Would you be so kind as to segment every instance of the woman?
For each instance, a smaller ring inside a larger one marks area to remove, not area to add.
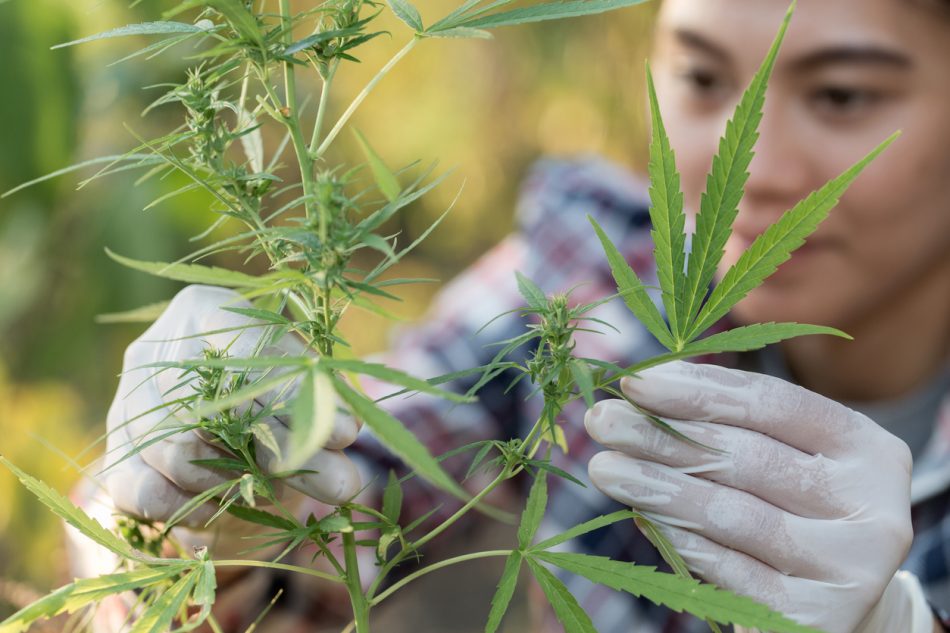
[[[722,265],[727,268],[761,230],[805,195],[842,171],[898,128],[904,135],[857,180],[827,221],[786,266],[734,308],[730,322],[797,321],[835,326],[855,336],[853,343],[825,336],[792,340],[777,350],[729,359],[744,370],[680,363],[658,368],[622,385],[635,399],[700,441],[727,451],[728,458],[669,439],[621,401],[602,401],[584,416],[583,409],[566,410],[569,454],[559,465],[591,481],[610,498],[652,513],[695,571],[707,579],[770,604],[801,621],[834,633],[943,631],[913,574],[894,574],[901,564],[922,580],[932,604],[950,607],[944,524],[950,527],[950,368],[950,72],[950,2],[939,0],[801,0],[772,76],[747,188]],[[387,361],[422,375],[473,367],[493,352],[483,346],[524,326],[516,315],[475,334],[488,319],[520,304],[511,272],[518,268],[551,292],[589,281],[572,296],[580,303],[613,290],[600,249],[583,216],[595,215],[648,284],[653,276],[645,189],[635,178],[602,161],[543,162],[527,181],[520,204],[521,228],[442,292],[427,323],[397,339]],[[653,65],[661,106],[681,169],[687,208],[696,211],[718,136],[779,26],[787,4],[778,0],[666,0],[659,15]],[[195,436],[177,440],[172,450],[159,444],[110,470],[109,488],[115,505],[129,513],[162,519],[216,477],[188,460],[215,453]],[[389,401],[393,410],[438,452],[471,439],[514,435],[537,411],[537,401],[504,394],[501,381],[482,392],[480,406],[443,416],[442,404],[419,398]],[[191,287],[128,352],[127,368],[149,360],[185,358],[196,351],[146,342],[216,329],[237,317],[217,308],[236,299],[220,291]],[[601,631],[702,631],[702,622],[572,580],[571,588]],[[614,302],[600,314],[624,333],[578,339],[580,354],[629,363],[658,352],[657,343]],[[357,471],[338,449],[315,457],[318,476],[298,480],[295,487],[327,503],[345,499],[360,486]],[[560,530],[617,507],[595,489],[552,484],[548,530]],[[126,373],[109,420],[113,449],[152,425],[123,425],[136,412],[156,406],[161,389],[130,391],[137,378]],[[657,558],[631,524],[620,523],[579,543],[585,551],[649,563]],[[222,597],[255,595],[266,603],[267,578],[253,575],[223,580]],[[374,466],[390,459],[363,437],[352,452]],[[245,596],[229,614],[237,621],[257,614]],[[332,449],[346,448],[357,435],[353,426],[340,429]],[[408,503],[422,512],[436,503],[420,490]],[[598,452],[589,435],[613,451]]]

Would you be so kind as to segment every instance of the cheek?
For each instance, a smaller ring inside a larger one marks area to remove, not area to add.
[[[800,255],[798,264],[793,260],[736,306],[735,316],[742,322],[758,322],[772,320],[809,322],[844,327],[866,316],[931,270],[947,261],[950,244],[950,133],[944,143],[936,143],[933,137],[915,139],[906,133],[908,143],[893,145],[866,169],[819,228],[815,237],[833,240],[835,247],[817,256]],[[720,271],[733,264],[744,247],[730,239]],[[828,170],[829,178],[846,167],[836,165]]]
[[[950,134],[947,143],[933,151],[922,143],[915,144],[912,137],[904,147],[895,144],[893,154],[871,166],[844,199],[829,221],[836,219],[847,240],[848,263],[853,269],[852,274],[869,286],[875,282],[887,291],[893,291],[897,285],[909,282],[926,268],[935,265],[945,257],[950,247]],[[837,228],[834,223],[829,228]]]

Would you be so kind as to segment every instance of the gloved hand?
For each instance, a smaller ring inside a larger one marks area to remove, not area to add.
[[[617,451],[603,451],[589,461],[589,474],[594,484],[606,494],[653,517],[693,571],[714,584],[758,600],[800,622],[831,633],[931,633],[934,623],[915,577],[894,574],[910,548],[912,537],[909,494],[912,459],[907,445],[861,414],[805,389],[773,377],[714,366],[677,362],[653,368],[621,382],[622,391],[633,401],[698,442],[727,452],[709,451],[676,438],[656,426],[624,400],[604,400],[589,410],[584,423],[596,441]]]
[[[136,455],[123,459],[135,444],[156,436],[156,426],[176,421],[172,409],[161,404],[194,393],[191,384],[181,384],[181,369],[162,370],[141,367],[150,363],[200,358],[205,347],[228,348],[229,357],[249,357],[261,338],[262,327],[223,331],[248,325],[253,319],[224,310],[220,307],[251,307],[237,292],[206,286],[190,286],[179,292],[156,322],[126,349],[118,390],[107,417],[108,436],[104,479],[116,508],[139,518],[163,521],[196,495],[235,476],[190,461],[228,457],[227,452],[194,431],[173,434],[150,445]],[[334,505],[352,497],[360,488],[360,477],[353,463],[340,451],[354,441],[360,426],[352,418],[340,417],[326,448],[309,459],[300,469],[316,471],[283,479],[288,486],[308,496]],[[292,335],[286,335],[273,347],[262,350],[262,355],[304,355],[304,345]],[[181,523],[186,526],[200,527],[217,511],[217,505],[209,502],[199,507]],[[272,472],[280,467],[277,456],[258,441],[255,454],[264,472]],[[272,417],[265,419],[279,445],[284,449],[289,432],[284,420]],[[257,398],[256,407],[278,398],[291,398],[294,390],[283,394],[271,392]],[[228,525],[228,536],[234,536],[235,525]],[[190,538],[190,544],[203,544],[200,539]],[[278,484],[281,494],[291,494]],[[204,332],[215,332],[202,336],[194,336]]]

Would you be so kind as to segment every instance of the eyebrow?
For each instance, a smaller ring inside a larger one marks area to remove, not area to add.
[[[897,68],[909,68],[913,64],[909,57],[897,51],[876,45],[840,45],[817,50],[792,61],[790,65],[795,72],[804,72],[835,64],[856,64],[877,66],[881,65]],[[674,32],[674,36],[680,43],[702,51],[724,63],[729,63],[733,60],[727,50],[694,31],[678,27]]]

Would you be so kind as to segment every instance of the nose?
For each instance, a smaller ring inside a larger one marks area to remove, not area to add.
[[[811,167],[805,140],[794,120],[794,113],[775,95],[768,95],[763,110],[763,114],[759,127],[759,137],[754,146],[754,155],[750,164],[745,196],[740,207],[740,220],[756,224],[773,223],[781,213],[790,208],[809,193]]]

